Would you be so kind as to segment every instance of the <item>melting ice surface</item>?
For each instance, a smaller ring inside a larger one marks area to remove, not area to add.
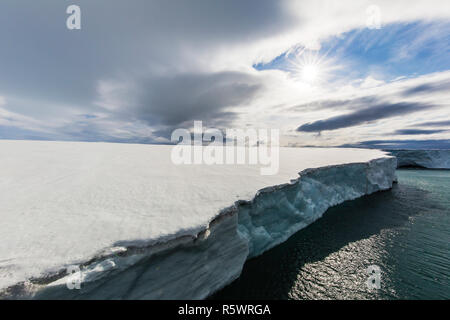
[[[10,141],[0,141],[0,235],[0,297],[70,298],[189,299],[205,298],[238,277],[246,260],[263,252],[284,241],[294,233],[319,218],[331,206],[374,192],[391,188],[395,175],[396,159],[376,150],[308,148],[280,148],[280,173],[272,176],[262,176],[257,165],[173,165],[170,159],[171,146],[95,143]],[[72,265],[80,266],[81,290],[67,290],[65,269]]]

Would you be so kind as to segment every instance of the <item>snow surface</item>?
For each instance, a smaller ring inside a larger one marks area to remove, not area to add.
[[[238,277],[246,259],[269,249],[321,216],[329,206],[373,192],[390,188],[395,177],[396,160],[377,150],[326,148],[280,148],[280,173],[272,176],[261,176],[258,165],[173,165],[170,159],[171,146],[96,143],[7,141],[0,141],[0,236],[0,288],[5,296],[18,296],[29,291],[38,291],[37,298],[204,298]],[[83,290],[67,290],[62,273],[66,266],[82,264]],[[298,172],[310,168],[322,168],[304,171],[298,180]],[[280,209],[285,209],[286,214],[279,214]]]
[[[390,150],[389,152],[398,159],[398,167],[416,166],[431,169],[450,169],[450,150]]]

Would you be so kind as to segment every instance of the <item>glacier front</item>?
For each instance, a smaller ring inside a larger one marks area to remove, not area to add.
[[[280,148],[280,169],[277,175],[262,176],[257,165],[174,165],[170,160],[171,146],[97,143],[56,142],[0,141],[0,235],[0,298],[71,299],[203,299],[239,277],[245,260],[263,253],[322,216],[329,207],[373,192],[390,189],[395,178],[396,159],[378,150],[330,148]],[[81,283],[81,289],[73,288],[74,283]]]
[[[397,158],[398,162],[398,167],[418,167],[430,169],[450,169],[450,150],[388,150],[388,152]]]

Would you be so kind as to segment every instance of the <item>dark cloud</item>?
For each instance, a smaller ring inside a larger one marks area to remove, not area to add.
[[[211,126],[226,125],[238,115],[226,108],[252,101],[252,97],[262,88],[261,82],[254,76],[239,72],[213,72],[217,66],[211,67],[218,51],[223,52],[284,33],[298,23],[285,8],[281,1],[263,0],[242,1],[238,0],[217,1],[203,0],[181,1],[153,0],[133,0],[132,4],[122,0],[89,0],[65,1],[43,0],[38,1],[15,0],[1,0],[0,5],[0,37],[2,41],[0,53],[0,96],[5,96],[8,103],[3,108],[21,115],[50,122],[65,120],[64,127],[52,136],[59,139],[74,135],[78,126],[80,139],[90,136],[94,139],[105,140],[112,128],[74,123],[70,133],[65,123],[75,121],[73,114],[87,114],[86,120],[93,119],[90,115],[101,114],[119,125],[129,122],[144,123],[148,126],[155,125],[157,133],[170,132],[172,127],[185,126],[185,122],[198,119]],[[69,31],[66,27],[66,8],[72,4],[80,5],[82,13],[81,30]],[[103,98],[99,92],[100,83],[119,83],[125,78],[126,85],[119,88],[105,104],[97,104]],[[125,98],[120,103],[123,108],[102,109],[107,104],[116,98]]]
[[[379,149],[435,149],[450,149],[450,140],[442,139],[438,139],[436,140],[372,140],[364,141],[353,144],[346,144],[339,146],[342,147],[370,148]]]
[[[194,119],[203,120],[206,126],[224,127],[237,118],[259,93],[265,91],[263,73],[221,72],[216,70],[243,70],[241,66],[264,59],[303,38],[291,37],[291,32],[315,30],[311,21],[329,21],[322,31],[329,35],[343,30],[334,28],[335,21],[327,19],[315,19],[324,4],[318,7],[305,4],[302,10],[294,10],[284,1],[262,0],[193,0],[189,1],[145,0],[134,0],[130,3],[123,0],[39,0],[1,0],[0,5],[0,81],[1,97],[5,97],[2,108],[17,115],[17,119],[9,122],[21,125],[15,129],[7,125],[0,130],[0,137],[73,139],[84,140],[120,141],[124,136],[129,141],[159,137],[167,138],[174,127],[189,127]],[[379,119],[383,110],[370,112],[369,107],[378,108],[381,104],[377,95],[358,99],[329,100],[293,107],[299,110],[333,109],[351,113],[342,119],[328,119],[330,126],[337,128],[344,122],[351,125]],[[68,31],[65,24],[67,5],[78,4],[82,10],[82,30]],[[410,94],[443,90],[438,84],[410,89]],[[119,84],[118,92],[110,92],[115,86],[108,87],[104,98],[101,88],[102,83]],[[314,131],[314,127],[326,127],[326,122],[302,126],[305,130]],[[414,112],[419,106],[404,107],[392,104],[394,109],[410,109],[404,112]],[[354,6],[348,6],[342,13],[353,15]],[[24,130],[30,122],[34,130]],[[283,41],[276,41],[278,36],[283,36]],[[311,36],[322,34],[312,31]],[[263,103],[261,110],[269,108]],[[21,115],[32,120],[22,120]]]
[[[416,125],[416,126],[431,127],[450,127],[450,120],[446,121],[437,121],[425,122],[417,124]]]
[[[450,90],[450,81],[447,80],[435,81],[412,86],[398,93],[391,93],[390,96],[371,95],[360,98],[336,100],[330,99],[317,100],[312,102],[291,107],[292,111],[299,111],[322,110],[330,109],[335,110],[350,110],[350,113],[326,119],[304,124],[298,127],[296,131],[303,132],[317,132],[329,130],[333,130],[355,126],[382,119],[402,115],[407,115],[433,107],[433,105],[416,102],[391,102],[385,100],[391,100],[398,99],[398,96],[408,96],[422,94],[432,94],[437,92]],[[415,126],[450,126],[450,121],[440,121],[438,122],[429,122],[421,124]],[[397,134],[427,134],[438,133],[441,131],[421,131],[406,131],[399,130]]]
[[[198,57],[209,54],[220,47],[230,47],[281,33],[294,23],[280,1],[265,0],[251,1],[230,0],[226,1],[194,0],[190,1],[144,0],[133,0],[131,4],[123,0],[88,0],[66,1],[43,0],[37,1],[15,0],[1,0],[0,5],[0,37],[1,41],[0,60],[0,86],[3,93],[42,101],[43,107],[48,101],[68,105],[88,105],[96,98],[97,80],[114,78],[118,74],[131,74],[143,72],[155,74],[152,66],[187,69],[191,67],[196,58],[186,54],[186,50],[193,50]],[[69,32],[66,27],[66,8],[72,4],[80,5],[82,12],[82,30]]]
[[[316,110],[329,109],[351,109],[358,108],[364,106],[376,104],[380,100],[375,96],[360,97],[362,98],[350,99],[336,100],[328,99],[320,100],[298,105],[289,108],[294,111]]]
[[[406,115],[431,108],[433,107],[429,104],[415,103],[410,103],[403,102],[399,103],[380,103],[368,106],[351,113],[313,122],[311,123],[304,124],[297,128],[297,131],[302,132],[317,132],[329,130],[333,130],[355,126],[377,120],[402,115]]]
[[[431,130],[413,129],[400,129],[402,130],[397,130],[392,134],[395,135],[423,135],[441,133],[447,131],[445,130]]]
[[[211,125],[225,124],[232,120],[236,117],[236,113],[225,109],[235,106],[242,106],[250,102],[263,87],[262,83],[259,78],[245,73],[237,72],[222,72],[210,74],[184,74],[175,76],[151,78],[140,82],[138,90],[138,105],[134,111],[134,117],[150,124],[159,124],[171,126],[178,126],[188,121],[197,120],[202,120]]]
[[[405,90],[401,93],[403,96],[407,96],[423,94],[427,94],[439,92],[444,91],[450,91],[450,81],[445,81],[443,82],[439,82],[422,84]]]

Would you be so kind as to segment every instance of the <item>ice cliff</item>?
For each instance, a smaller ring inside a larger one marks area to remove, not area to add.
[[[247,166],[198,166],[186,168],[169,164],[170,146],[151,146],[75,143],[0,142],[0,192],[2,223],[0,229],[3,239],[0,243],[0,298],[71,299],[203,299],[238,278],[245,261],[270,249],[322,216],[329,207],[375,192],[390,189],[395,178],[396,159],[376,150],[307,148],[280,148],[281,167],[278,176],[261,176],[258,169]],[[72,288],[78,283],[82,289]]]
[[[398,167],[419,167],[431,169],[450,169],[450,150],[387,150],[394,156],[398,158]]]
[[[252,201],[239,201],[233,206],[226,209],[212,221],[208,228],[194,237],[184,237],[165,244],[143,248],[117,248],[118,253],[87,264],[76,277],[64,277],[40,289],[35,297],[41,299],[203,299],[238,278],[246,259],[259,255],[284,241],[296,232],[318,219],[330,207],[374,192],[391,188],[395,177],[395,160],[391,158],[383,158],[364,163],[352,164],[305,170],[300,173],[300,178],[288,184],[262,189]],[[79,276],[82,284],[82,289],[69,291],[66,287],[67,281],[77,280]]]

